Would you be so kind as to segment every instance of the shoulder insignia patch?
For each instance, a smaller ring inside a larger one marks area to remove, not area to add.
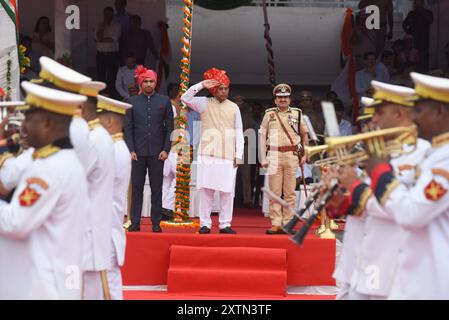
[[[445,178],[449,181],[449,172],[446,170],[438,168],[434,168],[436,169],[432,169],[432,174],[441,176]]]
[[[425,196],[428,200],[435,201],[439,200],[441,198],[446,194],[447,190],[443,186],[433,179],[432,179],[426,187],[425,186],[424,192]]]
[[[276,109],[276,107],[271,107],[273,108],[269,108],[265,110],[265,113],[272,112],[270,111],[275,111]]]
[[[48,190],[49,186],[48,185],[43,179],[36,177],[31,177],[26,180],[27,185],[26,187],[22,192],[19,197],[19,202],[20,206],[29,207],[33,205],[40,199],[41,195],[38,190]]]
[[[19,202],[21,206],[29,207],[31,206],[38,201],[41,196],[37,191],[29,186],[27,186],[20,195],[19,198]]]

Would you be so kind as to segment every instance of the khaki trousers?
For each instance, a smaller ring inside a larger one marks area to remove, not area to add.
[[[296,202],[296,195],[295,191],[296,185],[296,176],[299,165],[298,156],[291,151],[285,152],[269,151],[267,157],[269,164],[268,172],[269,186],[270,190],[276,195],[280,197],[283,195],[283,199],[292,207],[294,207]],[[272,226],[281,226],[286,224],[292,219],[292,214],[289,210],[285,209],[278,203],[270,199],[269,214],[271,220]]]

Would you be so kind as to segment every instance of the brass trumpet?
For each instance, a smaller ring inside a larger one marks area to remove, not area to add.
[[[305,156],[309,159],[314,156],[318,154],[319,154],[320,158],[320,159],[313,162],[313,164],[320,167],[323,166],[330,166],[336,164],[337,160],[337,157],[333,156],[327,157],[325,159],[325,153],[329,151],[329,146],[326,144],[322,145],[314,146],[304,146]]]
[[[379,157],[390,157],[394,158],[404,154],[412,153],[416,149],[417,133],[416,126],[409,127],[400,127],[378,130],[349,136],[337,137],[327,137],[325,141],[331,155],[336,157],[336,162],[340,165],[351,165],[357,162],[369,159],[369,154],[373,154]],[[359,143],[363,143],[363,148],[356,148]],[[392,135],[396,136],[395,138],[385,139]],[[406,146],[413,146],[411,148]]]

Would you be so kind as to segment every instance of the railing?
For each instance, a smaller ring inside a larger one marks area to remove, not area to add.
[[[349,8],[353,9],[357,11],[358,9],[358,4],[361,0],[267,0],[267,4],[270,6],[281,7],[314,7],[337,8]],[[262,6],[264,0],[254,0],[247,6]],[[397,1],[393,0],[393,8],[396,9],[397,7]]]
[[[267,5],[274,7],[311,7],[334,8],[350,8],[354,10],[354,11],[358,11],[358,4],[361,0],[267,0]],[[264,0],[253,0],[252,2],[245,6],[262,6]],[[182,0],[166,0],[166,3],[171,5],[178,4],[182,4]],[[393,0],[393,7],[395,11],[398,6],[398,0]]]

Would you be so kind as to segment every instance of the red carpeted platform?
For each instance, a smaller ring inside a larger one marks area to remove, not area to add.
[[[248,300],[248,298],[231,296],[226,297],[224,296],[207,296],[209,297],[202,296],[190,295],[172,294],[167,292],[157,291],[140,291],[130,290],[123,293],[124,300]],[[250,300],[335,300],[335,295],[311,295],[289,294],[285,295],[287,296],[279,297],[264,297],[252,296]]]
[[[285,292],[287,276],[287,253],[285,249],[275,248],[233,247],[203,247],[181,246],[171,246],[170,259],[170,264],[168,272],[168,292],[186,295],[219,296],[270,296],[284,296]]]
[[[163,233],[150,233],[151,227],[148,219],[143,220],[142,232],[127,233],[127,245],[125,263],[122,269],[123,281],[124,285],[132,286],[139,285],[167,285],[170,263],[170,250],[176,246],[184,246],[198,248],[198,252],[189,254],[195,259],[197,265],[209,263],[209,258],[202,254],[200,259],[200,249],[215,248],[236,248],[234,250],[246,250],[240,248],[256,248],[269,253],[273,249],[281,249],[286,251],[286,259],[287,285],[296,286],[306,286],[335,285],[335,280],[331,278],[335,263],[335,240],[318,239],[313,233],[309,233],[302,246],[298,246],[289,240],[290,235],[266,235],[265,231],[270,225],[269,219],[264,217],[260,211],[252,210],[236,210],[234,213],[233,228],[237,231],[237,235],[219,234],[217,227],[217,217],[212,217],[214,226],[211,234],[203,235],[196,234],[197,229],[171,228],[164,228]],[[197,270],[192,267],[190,271],[187,271],[183,274],[192,276]],[[176,284],[171,283],[170,288],[176,288]]]

